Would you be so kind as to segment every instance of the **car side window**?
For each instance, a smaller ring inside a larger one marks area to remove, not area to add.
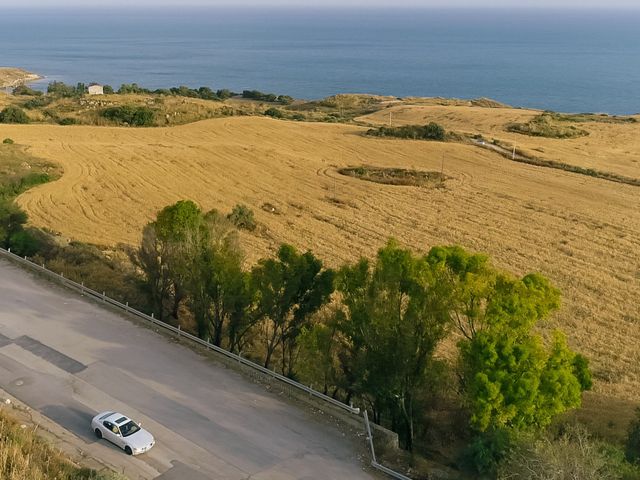
[[[103,426],[109,430],[111,430],[113,425],[109,422],[108,421],[104,421],[103,424]]]

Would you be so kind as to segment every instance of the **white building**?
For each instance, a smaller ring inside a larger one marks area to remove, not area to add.
[[[91,95],[103,95],[104,93],[103,87],[102,85],[94,84],[95,85],[90,85],[88,88],[88,94]]]

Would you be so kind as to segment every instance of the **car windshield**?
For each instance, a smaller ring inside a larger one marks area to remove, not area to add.
[[[135,433],[140,430],[140,428],[137,424],[132,421],[130,421],[125,424],[120,426],[120,430],[121,434],[123,437],[127,437]]]

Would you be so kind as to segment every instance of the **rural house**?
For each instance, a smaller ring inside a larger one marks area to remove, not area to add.
[[[104,93],[103,86],[98,84],[90,84],[88,88],[88,94],[91,95],[103,95]]]

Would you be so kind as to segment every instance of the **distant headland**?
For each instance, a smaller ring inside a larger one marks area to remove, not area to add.
[[[42,79],[43,77],[39,75],[19,68],[9,67],[0,67],[0,88],[8,88]]]

